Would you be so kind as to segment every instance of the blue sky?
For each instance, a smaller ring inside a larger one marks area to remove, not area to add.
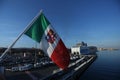
[[[120,48],[120,1],[118,0],[0,0],[0,47],[8,47],[17,37],[24,29],[28,24],[41,9],[43,9],[43,11],[48,20],[50,21],[52,25],[56,30],[64,42],[67,47],[70,47],[74,45],[79,42],[83,41],[88,43],[88,45],[94,45],[98,47],[111,47]],[[35,41],[32,40],[25,35],[23,35],[18,41],[15,45],[14,47],[35,47]]]

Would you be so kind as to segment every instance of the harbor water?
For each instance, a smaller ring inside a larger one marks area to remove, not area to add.
[[[91,64],[93,65],[89,65],[91,66],[80,76],[79,80],[120,80],[120,50],[115,50],[117,51],[101,51],[97,52],[98,58],[95,60],[96,61]]]

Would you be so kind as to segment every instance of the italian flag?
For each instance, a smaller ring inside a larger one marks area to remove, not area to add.
[[[46,18],[42,12],[32,24],[29,29],[24,33],[31,38],[39,43],[40,43],[40,47],[44,52],[44,53],[48,55],[54,63],[60,67],[60,68],[65,69],[68,67],[70,59],[70,55],[69,55],[68,51],[63,42],[59,36],[56,32],[52,27],[50,23]]]

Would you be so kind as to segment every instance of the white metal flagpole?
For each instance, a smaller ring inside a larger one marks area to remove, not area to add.
[[[23,31],[17,38],[16,40],[15,38],[15,40],[4,52],[0,57],[0,62],[3,60],[6,54],[15,44],[19,39],[31,26],[37,19],[42,12],[42,10],[40,10],[40,11],[33,19],[26,27]]]

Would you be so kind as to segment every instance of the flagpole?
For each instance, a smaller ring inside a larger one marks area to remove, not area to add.
[[[3,60],[6,54],[15,44],[19,39],[31,26],[37,19],[42,12],[42,10],[40,10],[40,11],[33,19],[26,27],[20,35],[19,33],[19,35],[15,40],[4,52],[0,57],[0,62]]]

